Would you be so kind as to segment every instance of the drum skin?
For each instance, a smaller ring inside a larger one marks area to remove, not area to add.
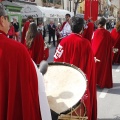
[[[45,83],[45,87],[48,100],[49,104],[51,109],[58,114],[64,113],[65,114],[69,114],[71,109],[72,108],[77,110],[75,111],[77,111],[83,115],[80,116],[84,116],[86,114],[85,112],[86,110],[84,104],[83,105],[80,101],[84,94],[87,87],[87,83],[86,78],[84,74],[80,69],[73,65],[71,65],[67,63],[61,63],[56,62],[54,63],[49,63],[48,70],[46,74],[44,75]],[[74,115],[77,113],[73,112],[71,113]]]

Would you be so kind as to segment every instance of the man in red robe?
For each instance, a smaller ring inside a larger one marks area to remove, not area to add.
[[[0,120],[42,120],[42,114],[44,113],[40,112],[44,110],[39,106],[41,106],[39,97],[38,92],[38,80],[36,70],[34,65],[30,57],[28,52],[24,46],[22,44],[9,38],[7,38],[7,34],[9,29],[9,25],[8,18],[3,7],[1,5],[0,7]],[[41,77],[39,76],[41,79],[42,75],[41,74]]]
[[[114,51],[113,59],[112,63],[119,64],[120,64],[120,21],[118,21],[115,28],[111,31],[111,35],[114,41],[113,46],[114,44],[113,53]]]
[[[106,22],[105,18],[101,18],[98,22],[98,28],[94,33],[92,41],[92,48],[94,55],[98,60],[99,58],[99,62],[96,62],[96,67],[97,81],[97,85],[101,88],[111,88],[113,87],[112,74],[112,44],[113,40],[109,32],[110,31],[107,31],[104,27],[104,26]]]
[[[21,43],[24,44],[25,42],[26,33],[28,30],[29,24],[33,21],[33,17],[32,16],[28,16],[28,19],[25,23],[23,28],[22,35]]]
[[[64,37],[68,35],[72,32],[71,29],[70,21],[71,15],[69,14],[67,14],[65,15],[66,21],[62,24],[60,32],[61,37]]]
[[[78,17],[74,17],[72,23],[72,33],[68,36],[62,39],[62,40],[58,46],[56,50],[56,52],[54,56],[54,61],[57,62],[64,62],[72,64],[76,66],[82,70],[85,73],[88,80],[88,84],[87,89],[82,99],[84,101],[87,111],[88,120],[97,120],[97,108],[96,91],[96,84],[95,67],[95,63],[92,50],[89,41],[81,36],[81,33],[84,25],[84,21],[83,19]]]
[[[83,37],[87,39],[91,42],[92,34],[93,36],[94,26],[94,22],[93,24],[92,19],[91,21],[89,18],[88,23],[85,29],[84,30]]]
[[[63,23],[60,29],[59,36],[59,40],[57,42],[57,47],[58,45],[62,39],[63,38],[67,36],[72,32],[70,22],[71,15],[70,14],[66,14],[65,17],[66,21],[64,22]]]

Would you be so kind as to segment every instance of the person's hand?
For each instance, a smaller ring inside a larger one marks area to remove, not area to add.
[[[100,62],[100,60],[95,57],[94,56],[95,63],[98,62]]]

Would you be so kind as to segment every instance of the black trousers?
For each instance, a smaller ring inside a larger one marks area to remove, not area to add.
[[[49,34],[49,45],[51,42],[51,36],[53,39],[53,44],[55,47],[55,34]]]

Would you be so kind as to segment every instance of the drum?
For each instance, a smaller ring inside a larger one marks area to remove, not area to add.
[[[73,65],[71,65],[67,63],[60,63],[57,62],[53,63],[49,63],[48,70],[46,74],[44,75],[45,83],[45,87],[48,100],[50,107],[50,109],[59,115],[58,119],[61,120],[68,120],[70,119],[79,120],[84,118],[85,120],[87,119],[86,114],[86,108],[84,104],[84,103],[81,102],[81,98],[82,98],[86,90],[87,86],[87,81],[85,76],[83,72],[78,68]]]

